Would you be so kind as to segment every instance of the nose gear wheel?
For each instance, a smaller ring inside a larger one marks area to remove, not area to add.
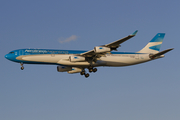
[[[21,67],[21,70],[25,70],[24,69],[23,63],[20,63]]]

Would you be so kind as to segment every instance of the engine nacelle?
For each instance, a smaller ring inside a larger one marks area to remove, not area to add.
[[[79,56],[69,56],[70,63],[71,62],[84,62],[85,61],[85,57]]]
[[[68,71],[69,74],[78,73],[79,73],[83,70],[82,69],[73,67],[71,71]]]
[[[111,50],[112,49],[108,47],[96,46],[98,47],[94,47],[94,51],[95,53],[99,53],[110,52]]]
[[[72,67],[64,66],[59,66],[61,65],[57,66],[57,70],[58,72],[62,72],[71,71],[72,69]]]

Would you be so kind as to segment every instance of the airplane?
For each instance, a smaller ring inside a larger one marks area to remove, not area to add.
[[[108,44],[103,45],[94,47],[95,48],[89,51],[71,50],[64,50],[42,49],[22,49],[14,50],[5,55],[5,58],[11,61],[15,62],[20,63],[22,71],[24,68],[23,64],[44,64],[57,65],[57,71],[60,72],[67,72],[71,74],[74,73],[79,73],[87,78],[91,75],[84,70],[88,69],[90,73],[92,72],[96,72],[97,70],[96,66],[97,67],[103,66],[116,67],[133,65],[142,63],[164,57],[164,54],[174,49],[174,48],[169,49],[159,52],[165,33],[157,33],[155,36],[144,48],[137,52],[112,52],[113,50],[117,51],[117,48],[124,42],[128,40],[136,35],[138,31],[136,30],[134,33],[127,36],[123,38]]]

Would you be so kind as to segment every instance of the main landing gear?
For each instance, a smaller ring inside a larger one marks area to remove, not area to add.
[[[91,73],[92,72],[96,72],[97,70],[97,68],[89,68],[89,72]]]
[[[20,63],[21,67],[21,70],[25,69],[24,68],[23,63]]]
[[[85,72],[87,71],[83,70],[80,72],[80,74],[85,76],[86,78],[89,77],[89,74]]]
[[[87,72],[83,69],[80,73],[80,74],[85,76],[87,78],[90,76],[89,73],[85,73]],[[95,73],[97,70],[97,68],[90,67],[88,68],[90,73],[93,72]]]

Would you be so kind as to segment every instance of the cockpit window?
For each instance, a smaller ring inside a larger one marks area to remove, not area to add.
[[[10,52],[9,54],[14,54],[14,52]]]

